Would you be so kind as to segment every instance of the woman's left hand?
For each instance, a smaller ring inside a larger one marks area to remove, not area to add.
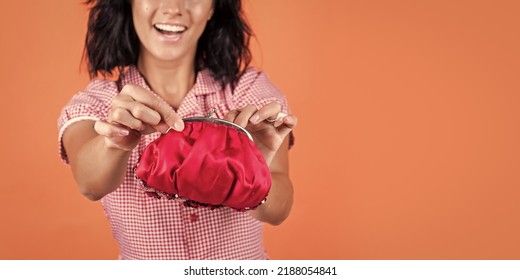
[[[240,110],[233,110],[227,113],[224,119],[237,124],[249,131],[252,136],[255,143],[264,157],[269,166],[279,148],[288,134],[292,131],[297,124],[297,118],[293,115],[287,115],[281,112],[281,105],[276,102],[272,102],[257,110],[256,106],[252,105],[248,105]]]

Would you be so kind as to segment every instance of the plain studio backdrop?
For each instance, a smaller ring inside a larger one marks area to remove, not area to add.
[[[295,132],[296,144],[290,154],[290,171],[295,187],[295,204],[290,218],[280,227],[266,226],[265,243],[271,259],[520,259],[520,134],[519,130],[520,110],[520,2],[515,0],[478,1],[472,0],[359,0],[355,1],[265,0],[246,0],[245,4],[248,17],[257,36],[253,43],[256,67],[264,70],[285,94],[300,123]],[[88,201],[77,190],[70,169],[59,160],[56,121],[62,108],[74,93],[84,88],[88,82],[88,75],[80,65],[88,10],[79,0],[56,0],[52,1],[3,1],[4,14],[0,19],[0,59],[2,140],[1,144],[0,259],[115,259],[119,253],[100,203]]]

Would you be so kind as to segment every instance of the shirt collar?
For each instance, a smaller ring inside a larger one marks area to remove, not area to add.
[[[209,69],[203,69],[197,73],[196,81],[189,93],[192,93],[197,96],[201,95],[205,95],[213,93],[218,92],[221,88],[220,84],[213,78]],[[122,87],[126,84],[136,84],[142,86],[148,90],[152,91],[150,87],[144,78],[138,70],[136,66],[133,65],[129,66],[122,79]]]

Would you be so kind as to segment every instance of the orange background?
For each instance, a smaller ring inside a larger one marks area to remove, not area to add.
[[[401,1],[369,0],[345,1],[247,0],[247,12],[258,39],[255,43],[255,61],[285,93],[300,123],[296,131],[297,143],[291,154],[291,174],[296,188],[294,208],[290,218],[280,227],[266,226],[265,243],[272,259],[520,259],[520,135],[519,130],[520,106],[520,2],[515,0],[480,1],[470,0]],[[77,191],[69,169],[58,159],[56,122],[61,109],[75,92],[85,87],[89,79],[80,66],[87,14],[80,1],[56,0],[48,1],[4,1],[0,27],[1,116],[3,131],[1,150],[0,241],[0,259],[115,259],[118,252],[99,202],[90,202]]]

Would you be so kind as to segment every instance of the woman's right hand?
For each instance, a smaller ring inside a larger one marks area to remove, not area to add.
[[[94,127],[96,132],[100,135],[104,136],[106,147],[129,151],[136,147],[139,142],[141,135],[148,134],[158,131],[162,133],[166,132],[170,127],[178,131],[183,131],[184,125],[182,119],[167,102],[140,86],[128,84],[124,86],[119,94],[113,98],[107,120],[105,121],[100,120],[96,122]]]

